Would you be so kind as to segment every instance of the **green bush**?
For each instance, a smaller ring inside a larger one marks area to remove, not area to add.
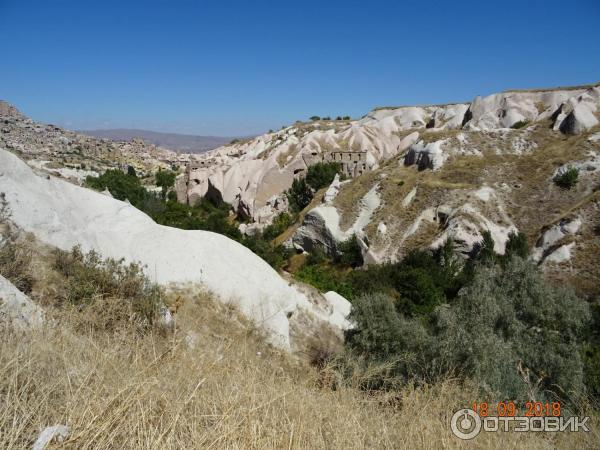
[[[529,246],[526,235],[522,233],[518,233],[510,232],[505,248],[504,260],[510,260],[513,256],[517,256],[521,258],[526,259],[529,255],[530,251]]]
[[[285,231],[289,227],[294,223],[294,219],[291,214],[285,213],[281,213],[277,216],[276,216],[272,223],[264,229],[262,234],[263,238],[270,241],[274,239]]]
[[[111,169],[98,177],[87,176],[86,183],[91,188],[101,191],[108,189],[113,197],[123,201],[127,200],[133,205],[137,207],[141,204],[147,194],[147,192],[141,184],[140,180],[134,175],[128,175],[119,170]]]
[[[362,254],[362,250],[357,238],[356,235],[352,235],[347,241],[341,242],[338,246],[338,250],[340,254],[338,262],[345,266],[356,268],[362,266],[364,262]]]
[[[299,271],[295,274],[296,278],[309,284],[315,287],[321,292],[334,291],[346,298],[352,298],[354,295],[354,290],[350,282],[346,276],[336,268],[324,263],[320,264],[306,264],[301,267]]]
[[[569,167],[568,169],[559,174],[555,176],[553,180],[555,184],[564,189],[568,190],[572,188],[577,184],[579,176],[579,170],[574,167]]]
[[[134,167],[130,165],[128,165],[127,168],[127,175],[135,177],[137,177],[137,175],[136,171]]]
[[[316,116],[311,116],[310,119],[312,121],[317,121],[321,120],[320,116],[318,116],[314,115]]]
[[[94,251],[84,254],[78,246],[69,251],[55,250],[53,268],[66,279],[63,300],[68,303],[83,307],[112,299],[116,299],[129,309],[133,319],[148,326],[153,324],[157,320],[160,307],[162,306],[164,293],[159,286],[150,282],[143,272],[143,267],[136,263],[125,264],[123,260],[103,259]]]
[[[431,312],[407,318],[400,303],[380,294],[358,296],[353,301],[352,318],[357,326],[348,333],[347,340],[352,351],[375,362],[390,361],[394,362],[396,375],[405,380],[433,381],[450,376],[459,376],[475,380],[483,392],[498,399],[509,398],[517,400],[544,399],[561,399],[567,401],[576,401],[583,390],[583,363],[580,350],[585,329],[590,319],[589,307],[570,290],[551,287],[532,263],[515,256],[507,265],[478,266],[470,283],[460,291],[457,298],[449,304],[440,305]]]
[[[310,187],[306,181],[303,177],[302,179],[294,179],[291,187],[286,193],[291,211],[295,213],[302,211],[305,207],[309,205],[313,197],[313,193]]]
[[[31,265],[33,254],[25,241],[20,242],[16,233],[10,233],[0,247],[0,274],[14,285],[20,291],[27,294],[32,290],[35,281],[33,269]]]
[[[526,127],[529,123],[529,121],[523,120],[524,121],[519,121],[515,123],[510,127],[513,129],[520,129]]]
[[[335,162],[325,163],[320,162],[310,166],[309,165],[306,177],[306,183],[315,190],[318,190],[324,187],[329,186],[335,177],[335,175],[341,172],[341,165]]]
[[[175,181],[177,173],[169,170],[162,170],[158,169],[160,170],[155,174],[155,181],[157,186],[162,188],[162,198],[166,200],[167,191],[174,186]]]

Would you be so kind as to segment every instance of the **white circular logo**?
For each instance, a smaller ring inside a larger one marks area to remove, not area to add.
[[[482,424],[480,416],[476,412],[471,409],[462,409],[454,413],[451,420],[451,428],[454,435],[463,440],[469,440],[475,438],[480,433]]]

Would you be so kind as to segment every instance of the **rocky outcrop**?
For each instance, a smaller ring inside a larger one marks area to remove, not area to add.
[[[441,167],[448,156],[442,149],[442,144],[444,144],[445,140],[428,143],[419,142],[411,146],[405,156],[404,160],[404,164],[408,166],[415,165],[421,170],[430,169],[435,170]]]
[[[44,321],[44,317],[42,309],[0,274],[0,323],[7,324],[19,329],[26,329],[40,326]]]
[[[557,263],[564,262],[570,259],[572,250],[575,244],[574,242],[566,242],[569,236],[574,236],[579,230],[582,224],[581,218],[575,218],[571,219],[565,218],[547,229],[540,235],[532,252],[532,259],[539,262],[552,262]]]
[[[562,133],[569,134],[579,134],[588,129],[598,124],[598,120],[594,115],[594,113],[588,105],[581,103],[574,107],[572,111],[568,114],[560,124],[559,128]]]
[[[142,212],[131,205],[53,177],[37,177],[26,164],[13,154],[0,149],[0,186],[12,223],[21,230],[32,233],[43,243],[66,250],[78,244],[84,252],[94,250],[104,257],[140,262],[152,280],[161,284],[197,284],[212,292],[222,301],[232,303],[247,317],[263,329],[273,344],[285,349],[291,349],[289,328],[301,311],[320,323],[331,323],[333,310],[324,298],[312,299],[299,292],[292,284],[285,281],[264,261],[247,248],[219,234],[203,231],[188,231],[158,225]]]
[[[345,231],[340,228],[340,215],[335,206],[325,204],[312,209],[306,214],[302,223],[291,238],[291,243],[296,249],[310,252],[316,248],[324,251],[331,257],[339,256],[338,244],[355,236],[362,250],[364,260],[371,263],[378,261],[377,256],[371,252],[364,233],[365,227],[370,224],[373,214],[381,204],[378,192],[378,185],[375,185],[360,201],[357,206],[359,213],[354,223]]]
[[[215,188],[221,191],[224,200],[233,204],[236,209],[256,220],[256,213],[266,206],[267,201],[275,195],[279,195],[290,187],[294,178],[305,175],[308,166],[335,152],[358,152],[365,155],[366,170],[374,170],[387,160],[405,152],[405,162],[410,165],[415,164],[421,169],[438,169],[452,153],[453,148],[445,149],[449,142],[440,141],[431,143],[417,142],[421,133],[428,131],[447,131],[460,129],[490,131],[507,130],[517,124],[534,124],[540,121],[553,120],[555,128],[567,133],[578,133],[597,124],[596,112],[600,105],[600,87],[583,87],[578,88],[531,91],[508,91],[484,97],[477,97],[470,103],[442,105],[378,108],[357,121],[319,121],[311,123],[299,123],[274,133],[269,133],[241,143],[225,146],[194,158],[185,195],[179,195],[190,202],[206,194],[209,177]],[[516,150],[524,151],[525,143],[520,141],[512,143]]]

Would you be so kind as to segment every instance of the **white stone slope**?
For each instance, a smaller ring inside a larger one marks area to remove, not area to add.
[[[7,324],[18,329],[25,329],[35,327],[40,325],[44,322],[44,317],[42,309],[0,274],[0,324]]]
[[[95,250],[103,256],[141,262],[150,278],[160,284],[177,283],[200,283],[222,300],[234,303],[243,313],[265,329],[275,345],[290,349],[289,326],[295,312],[301,309],[323,320],[340,322],[337,310],[323,298],[321,306],[315,304],[279,276],[267,263],[243,246],[221,235],[204,231],[188,231],[158,225],[146,215],[129,204],[52,177],[39,177],[22,161],[10,152],[0,149],[0,192],[4,193],[10,220],[18,227],[33,234],[43,242],[65,250],[79,244],[84,251]]]
[[[324,249],[331,256],[337,255],[337,245],[355,235],[363,252],[363,257],[367,263],[379,262],[377,256],[369,252],[369,248],[365,240],[364,229],[371,222],[373,214],[381,205],[381,201],[378,191],[379,184],[375,184],[360,201],[358,207],[359,213],[353,224],[346,230],[342,230],[340,225],[341,219],[339,212],[335,206],[326,203],[316,207],[307,213],[301,225],[291,238],[291,242],[294,247],[305,251],[310,251],[317,247]],[[336,185],[337,180],[334,180],[331,187]]]
[[[509,91],[477,98],[470,103],[378,109],[355,121],[321,121],[310,124],[294,125],[274,133],[268,133],[245,142],[224,146],[196,157],[198,168],[192,172],[192,179],[187,187],[183,179],[178,182],[179,199],[193,202],[207,193],[210,189],[218,193],[237,210],[258,221],[256,215],[259,210],[263,222],[267,223],[274,214],[264,214],[266,204],[289,188],[294,178],[303,174],[311,163],[320,159],[320,155],[330,151],[358,150],[367,152],[367,166],[375,169],[381,162],[411,149],[416,162],[424,168],[438,168],[447,156],[441,143],[418,144],[419,133],[428,130],[448,130],[459,129],[488,131],[509,129],[518,122],[534,123],[538,121],[552,119],[555,129],[571,134],[579,133],[596,125],[598,121],[596,115],[600,109],[600,87],[588,87],[534,91]]]

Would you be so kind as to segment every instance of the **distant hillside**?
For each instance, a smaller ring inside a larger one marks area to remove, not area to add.
[[[204,136],[156,132],[147,130],[131,129],[101,129],[97,130],[81,130],[78,132],[95,137],[108,139],[116,141],[128,141],[138,137],[149,143],[173,150],[180,150],[184,152],[195,153],[202,153],[228,143],[233,139],[233,138],[212,136]]]

